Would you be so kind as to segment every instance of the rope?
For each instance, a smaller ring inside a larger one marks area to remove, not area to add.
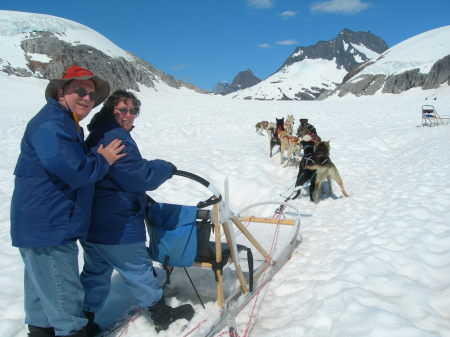
[[[252,322],[252,318],[254,315],[254,310],[255,312],[257,301],[258,303],[259,296],[262,290],[265,287],[264,281],[266,274],[267,271],[270,264],[270,258],[266,258],[266,264],[261,282],[264,286],[260,288],[257,292],[250,314],[250,317],[245,330],[243,337],[245,337],[249,336],[249,331],[252,326],[251,324]],[[279,233],[280,224],[278,223],[276,227],[274,235],[269,253],[269,256],[271,256],[276,245],[276,243]],[[281,217],[285,218],[283,213],[284,209],[283,207],[278,214],[274,214],[273,218],[281,220],[283,219]],[[244,308],[242,308],[239,312],[243,309]]]
[[[136,320],[141,314],[141,309],[139,308],[137,312],[127,320],[123,326],[121,327],[120,332],[118,336],[119,337],[125,336],[124,335],[124,333],[126,333],[128,329],[130,323]]]
[[[199,323],[185,334],[182,336],[185,337],[189,335],[199,328],[201,325],[202,324],[206,322],[208,320],[206,319],[205,319]]]

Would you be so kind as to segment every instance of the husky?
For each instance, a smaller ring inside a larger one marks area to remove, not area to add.
[[[280,131],[284,131],[284,117],[280,119],[276,118],[276,124],[275,128],[268,129],[270,130],[270,144],[269,142],[270,150],[270,157],[272,157],[272,153],[273,149],[276,145],[280,146],[280,140],[278,135]]]
[[[284,121],[284,126],[287,133],[287,135],[291,136],[293,132],[294,118],[295,117],[291,114],[288,114],[288,115],[285,122]]]
[[[332,193],[332,188],[331,179],[335,180],[338,184],[342,192],[345,197],[350,197],[347,193],[344,188],[342,179],[339,174],[337,169],[330,159],[330,141],[325,141],[323,142],[315,142],[314,149],[314,163],[306,165],[305,168],[309,170],[316,170],[316,176],[314,190],[314,196],[313,198],[315,203],[319,203],[319,196],[320,186],[322,182],[326,179],[328,180],[329,192],[330,196]]]
[[[287,161],[284,167],[289,167],[292,156],[298,154],[296,153],[297,149],[297,146],[300,142],[299,138],[288,135],[287,130],[283,131],[280,131],[278,135],[280,140],[280,164],[283,164],[284,156],[285,151],[287,151]]]
[[[256,123],[255,128],[256,126],[256,132],[260,132],[264,130],[267,130],[269,123],[268,121],[263,121]]]
[[[314,147],[315,143],[314,142],[309,135],[307,135],[301,138],[300,145],[303,150],[303,156],[299,164],[299,169],[298,174],[296,180],[295,187],[301,186],[302,187],[309,181],[310,183],[309,188],[309,192],[310,200],[314,202],[313,195],[315,185],[316,171],[307,169],[306,168],[307,165],[314,164]]]

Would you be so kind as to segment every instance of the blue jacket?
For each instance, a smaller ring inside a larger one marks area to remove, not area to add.
[[[97,182],[95,192],[92,210],[92,217],[87,241],[94,243],[107,244],[124,244],[141,242],[146,240],[146,235],[144,219],[146,203],[146,191],[154,190],[172,176],[174,166],[168,162],[161,160],[149,160],[143,159],[135,142],[128,131],[119,126],[112,115],[102,116],[102,121],[96,124],[89,135],[86,142],[94,153],[100,144],[104,145],[117,138],[122,140],[126,147],[125,151],[127,155],[116,162],[110,169],[105,178]]]
[[[13,246],[28,248],[55,246],[86,238],[88,229],[95,182],[104,176],[110,168],[107,162],[99,153],[90,153],[84,141],[82,130],[77,131],[76,125],[70,112],[62,107],[53,99],[49,99],[46,105],[29,121],[21,142],[21,151],[14,171],[15,179],[15,186],[11,203],[11,234]]]

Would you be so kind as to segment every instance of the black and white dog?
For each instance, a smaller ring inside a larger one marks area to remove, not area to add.
[[[272,157],[272,152],[273,148],[277,145],[280,146],[280,140],[278,134],[280,131],[284,131],[285,130],[284,125],[284,117],[280,119],[276,118],[276,125],[274,129],[269,129],[270,133],[270,144],[269,142],[270,150],[270,157]]]
[[[310,165],[315,163],[314,158],[314,146],[315,144],[313,140],[302,140],[301,145],[303,149],[303,156],[299,166],[299,171],[296,180],[295,187],[302,186],[311,180],[309,190],[310,200],[314,202],[313,195],[315,187],[316,171],[314,170],[306,169],[306,165]],[[300,189],[299,192],[296,196],[297,198],[300,193]]]

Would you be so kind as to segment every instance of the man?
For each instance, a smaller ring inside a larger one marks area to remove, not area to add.
[[[24,279],[25,321],[29,329],[28,337],[66,336],[85,337],[90,335],[86,328],[88,321],[84,316],[82,309],[84,294],[79,278],[77,239],[84,240],[87,234],[95,182],[103,177],[108,171],[110,165],[126,154],[119,154],[125,148],[117,138],[105,147],[101,146],[96,153],[90,153],[84,141],[83,132],[78,122],[86,117],[94,107],[100,104],[109,94],[109,84],[88,70],[77,66],[70,66],[66,71],[62,78],[52,80],[48,85],[45,92],[47,103],[28,123],[21,144],[21,151],[15,169],[15,185],[11,205],[11,234],[13,246],[18,247],[25,265]]]
[[[320,139],[318,135],[314,126],[308,123],[308,119],[300,119],[300,125],[298,129],[297,130],[297,135],[299,138],[303,138],[306,135],[310,135],[314,141],[315,140],[320,141]]]

